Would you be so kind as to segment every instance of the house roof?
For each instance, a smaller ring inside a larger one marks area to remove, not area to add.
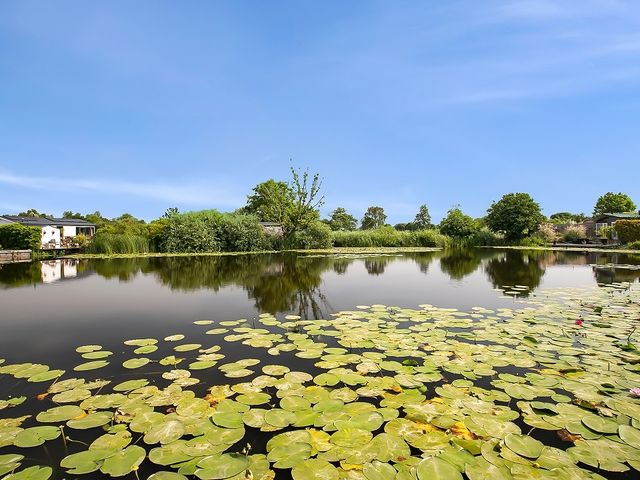
[[[604,213],[594,217],[594,221],[595,220],[601,219],[605,217],[610,217],[618,219],[640,219],[640,213],[638,212],[635,212],[631,213]]]
[[[10,215],[3,215],[1,218],[8,220],[4,223],[10,223],[15,222],[27,226],[35,226],[39,227],[50,226],[71,226],[92,227],[96,225],[84,220],[77,219],[55,218],[33,217],[25,217]]]

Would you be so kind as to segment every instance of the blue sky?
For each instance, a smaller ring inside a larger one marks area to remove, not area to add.
[[[125,211],[150,220],[168,208],[233,210],[243,204],[253,185],[268,178],[287,179],[290,163],[323,175],[326,197],[325,213],[340,205],[360,217],[368,205],[383,205],[391,222],[409,221],[424,202],[438,221],[453,204],[478,217],[505,192],[529,191],[548,214],[561,210],[590,212],[598,196],[608,190],[627,192],[640,204],[640,6],[636,0],[434,1],[115,1],[47,1],[7,0],[0,3],[0,214],[33,208],[56,214],[69,210],[117,215]]]

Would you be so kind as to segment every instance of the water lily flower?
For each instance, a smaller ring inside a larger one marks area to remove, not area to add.
[[[576,319],[575,322],[576,325],[581,326],[584,322],[584,320],[580,318],[578,319]]]
[[[640,398],[640,387],[636,387],[631,389],[629,391],[630,395],[634,397]]]

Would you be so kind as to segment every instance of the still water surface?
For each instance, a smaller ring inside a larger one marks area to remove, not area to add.
[[[462,251],[366,255],[275,254],[208,257],[174,257],[102,260],[64,260],[0,265],[0,358],[7,358],[7,363],[38,362],[69,371],[83,361],[74,349],[79,345],[98,344],[115,354],[109,367],[88,373],[84,378],[112,378],[120,381],[145,375],[150,379],[158,368],[150,365],[134,372],[123,369],[120,362],[131,357],[130,348],[124,346],[122,340],[136,338],[161,338],[178,333],[186,335],[187,341],[209,345],[214,340],[192,322],[202,319],[218,321],[255,318],[266,311],[281,318],[288,313],[311,319],[330,318],[332,312],[354,309],[356,305],[378,304],[416,308],[420,303],[469,311],[473,306],[518,308],[530,295],[544,295],[545,289],[640,281],[640,257],[615,254],[474,249]],[[232,348],[226,348],[227,362],[258,355],[256,350],[234,344]],[[229,383],[218,373],[206,371],[206,382],[195,391],[203,395],[207,385]],[[2,378],[0,382],[0,399],[12,395],[16,382]],[[0,413],[0,417],[28,414],[33,405],[27,402],[24,406]],[[53,463],[39,449],[30,460],[35,464]],[[277,362],[300,366],[300,359],[286,353]],[[504,295],[501,288],[518,285],[521,293],[513,297]],[[305,361],[305,370],[314,375],[313,361]],[[30,386],[27,394],[35,396],[41,386]],[[170,347],[161,347],[160,356],[173,354]],[[64,472],[58,469],[53,478],[64,478]],[[264,364],[274,360],[264,353]]]

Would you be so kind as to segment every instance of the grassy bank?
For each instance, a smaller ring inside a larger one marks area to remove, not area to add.
[[[475,248],[501,249],[522,250],[558,251],[577,252],[586,252],[584,251],[600,253],[616,253],[640,255],[640,250],[637,250],[625,248],[614,248],[592,247],[586,245],[583,247],[572,247],[550,246],[479,246]]]
[[[100,254],[84,253],[66,255],[59,258],[74,259],[103,259],[126,258],[141,258],[182,257],[205,256],[226,256],[247,255],[270,254],[290,252],[300,253],[344,255],[371,254],[417,253],[424,252],[430,252],[442,250],[442,248],[426,247],[335,247],[337,248],[303,250],[305,249],[281,250],[277,251],[271,250],[244,252],[219,252],[197,253],[129,253]]]

